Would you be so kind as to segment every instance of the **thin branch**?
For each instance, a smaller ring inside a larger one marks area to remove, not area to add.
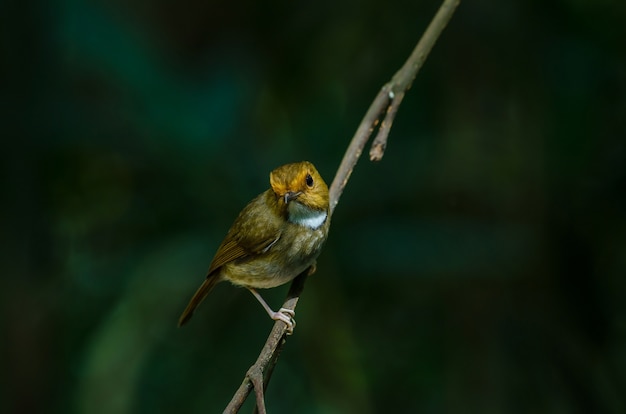
[[[346,151],[329,190],[330,204],[330,213],[332,215],[342,193],[359,158],[367,141],[377,125],[380,114],[387,105],[389,99],[387,95],[379,93],[374,100],[360,124]]]
[[[390,128],[394,120],[399,106],[405,94],[411,86],[417,74],[423,65],[431,50],[452,16],[458,5],[461,0],[445,0],[424,33],[422,37],[405,63],[397,73],[393,76],[391,81],[384,86],[378,94],[388,96],[387,108],[379,108],[379,114],[385,111],[386,113],[376,136],[372,144],[370,151],[370,161],[380,161],[383,157]]]
[[[445,0],[441,6],[408,59],[388,83],[383,86],[370,106],[359,126],[342,160],[330,189],[330,209],[332,213],[362,152],[365,145],[379,123],[380,116],[385,113],[370,151],[370,160],[379,161],[384,154],[389,132],[400,104],[406,92],[411,86],[413,81],[435,43],[448,23],[460,1],[461,0]]]
[[[260,414],[266,414],[263,394],[279,355],[286,340],[286,324],[281,321],[277,321],[274,325],[267,340],[256,361],[247,372],[245,378],[223,413],[237,413],[245,401],[253,387],[257,398],[257,407]],[[300,295],[303,290],[306,279],[309,272],[308,269],[292,281],[286,300],[282,307],[288,309],[295,310]]]
[[[358,127],[346,151],[329,190],[330,202],[330,214],[332,215],[354,168],[367,142],[376,128],[378,129],[370,151],[370,160],[379,161],[384,154],[389,132],[403,98],[426,59],[430,51],[446,26],[458,5],[460,0],[445,0],[441,6],[408,59],[398,72],[380,90]],[[257,409],[260,414],[266,414],[264,399],[264,393],[281,350],[286,341],[286,323],[277,320],[257,360],[248,371],[241,385],[223,413],[237,413],[253,388],[257,399]],[[309,271],[307,270],[296,278],[291,285],[283,307],[294,311]]]

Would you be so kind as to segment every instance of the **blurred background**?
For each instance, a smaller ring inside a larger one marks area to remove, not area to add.
[[[2,233],[0,413],[221,413],[259,352],[273,324],[249,292],[221,283],[183,329],[176,328],[177,318],[204,277],[215,250],[242,206],[268,187],[268,172],[281,164],[306,159],[314,162],[329,185],[348,143],[375,94],[404,62],[439,6],[439,1],[256,2],[80,1],[24,2],[9,0],[0,5],[2,152]],[[626,13],[626,2],[570,0],[513,2],[463,1],[439,40],[399,110],[383,161],[372,165],[365,156],[357,166],[334,215],[329,241],[298,305],[298,327],[285,348],[268,389],[267,406],[271,413],[626,413]],[[263,293],[275,309],[284,299],[287,286]]]

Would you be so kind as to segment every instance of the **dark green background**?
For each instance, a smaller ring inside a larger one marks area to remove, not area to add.
[[[222,283],[184,329],[176,328],[177,318],[201,280],[218,245],[240,208],[268,186],[268,173],[278,165],[304,159],[314,162],[329,184],[355,128],[378,90],[404,62],[439,5],[439,1],[341,2],[63,1],[27,2],[12,0],[0,3],[2,154],[2,317],[0,411],[4,413],[220,413],[255,358],[273,324],[249,293]],[[329,241],[300,301],[296,334],[289,339],[268,390],[267,405],[271,413],[626,413],[626,3],[618,0],[516,1],[463,1],[400,108],[382,163],[358,163],[334,216]],[[263,293],[275,308],[283,301],[286,286]]]

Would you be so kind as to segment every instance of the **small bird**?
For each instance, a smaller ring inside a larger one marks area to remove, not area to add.
[[[247,288],[258,300],[272,319],[284,321],[290,334],[293,330],[295,313],[291,310],[282,308],[274,312],[255,289],[272,288],[289,282],[307,269],[311,272],[327,238],[330,223],[328,187],[312,163],[304,161],[281,166],[270,172],[270,188],[253,199],[240,213],[232,225],[211,263],[206,278],[194,295],[179,319],[179,327],[188,322],[196,308],[218,282],[227,280],[233,284]]]

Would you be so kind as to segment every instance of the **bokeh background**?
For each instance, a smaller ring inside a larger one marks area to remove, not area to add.
[[[204,2],[64,0],[33,2],[9,0],[0,4],[2,152],[2,244],[0,413],[220,413],[259,352],[272,324],[249,292],[220,284],[184,329],[176,328],[177,318],[202,279],[217,246],[242,206],[268,186],[268,173],[279,164],[305,159],[314,162],[329,184],[355,128],[378,90],[404,62],[438,7],[439,1]],[[383,161],[374,165],[364,158],[357,166],[334,215],[330,238],[298,307],[298,326],[284,350],[267,393],[267,408],[274,413],[624,413],[626,405],[626,2],[615,0],[508,1],[463,1],[400,108]],[[274,307],[282,303],[287,286],[263,293]]]

